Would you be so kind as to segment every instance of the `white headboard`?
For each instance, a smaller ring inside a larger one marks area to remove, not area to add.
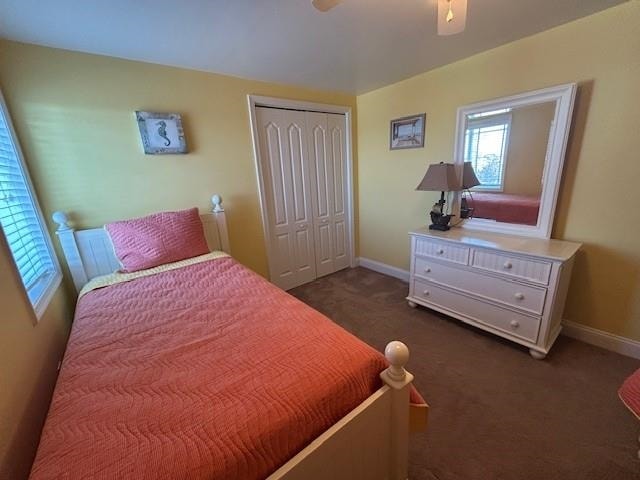
[[[58,211],[53,213],[52,218],[59,225],[56,232],[76,289],[78,293],[88,281],[97,276],[112,273],[121,267],[116,258],[110,238],[104,228],[98,228],[82,230],[76,230],[70,226],[67,215],[63,212]],[[222,201],[220,195],[214,195],[211,200],[213,207],[210,213],[201,214],[206,240],[210,250],[220,250],[230,253],[228,232],[225,213],[221,205]]]

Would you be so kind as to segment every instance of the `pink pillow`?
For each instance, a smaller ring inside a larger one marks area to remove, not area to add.
[[[104,226],[111,238],[116,255],[123,267],[122,272],[132,272],[205,254],[209,252],[201,220],[197,208],[193,208],[175,212],[162,212],[139,218],[110,223]]]

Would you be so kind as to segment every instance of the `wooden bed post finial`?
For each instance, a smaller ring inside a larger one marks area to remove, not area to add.
[[[227,227],[225,210],[222,206],[222,197],[215,193],[211,198],[211,202],[213,207],[209,216],[213,219],[216,226],[216,232],[212,234],[217,240],[217,244],[216,249],[221,250],[225,252],[230,253],[228,228]],[[212,248],[211,244],[209,248]]]
[[[52,214],[52,218],[54,222],[58,224],[57,232],[72,230],[71,226],[69,225],[69,221],[68,217],[63,211],[57,211]]]
[[[410,390],[414,376],[404,368],[409,358],[409,349],[405,344],[399,341],[392,341],[385,347],[385,356],[391,366],[380,373],[381,380],[391,389],[391,422],[389,451],[391,458],[389,475],[385,477],[394,480],[404,480],[408,478],[408,446],[410,419],[409,414]]]
[[[390,365],[387,371],[388,376],[395,381],[401,381],[405,380],[406,374],[404,367],[408,361],[409,357],[409,349],[405,344],[399,341],[392,341],[385,347],[385,358],[389,361]]]
[[[61,211],[57,211],[52,214],[53,221],[59,225],[56,232],[70,272],[77,292],[80,292],[81,288],[87,283],[89,279],[86,272],[83,260],[81,256],[76,237],[75,229],[70,225],[68,215]]]
[[[211,200],[213,207],[212,211],[215,213],[224,212],[224,208],[221,206],[222,202],[222,199],[220,195],[214,194],[211,198]]]

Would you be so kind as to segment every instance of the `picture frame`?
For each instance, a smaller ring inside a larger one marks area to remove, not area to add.
[[[186,141],[182,125],[181,115],[176,113],[164,113],[141,111],[135,111],[136,120],[138,125],[142,143],[145,154],[183,154],[187,153],[187,148]]]
[[[425,143],[425,135],[426,113],[413,115],[399,118],[390,121],[390,150],[418,148],[423,148]]]

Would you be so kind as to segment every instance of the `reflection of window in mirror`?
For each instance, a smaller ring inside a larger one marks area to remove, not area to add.
[[[464,160],[471,162],[477,177],[481,184],[473,188],[477,190],[501,192],[504,188],[504,183],[508,143],[511,123],[511,108],[500,109],[468,115],[465,134],[465,143]]]

